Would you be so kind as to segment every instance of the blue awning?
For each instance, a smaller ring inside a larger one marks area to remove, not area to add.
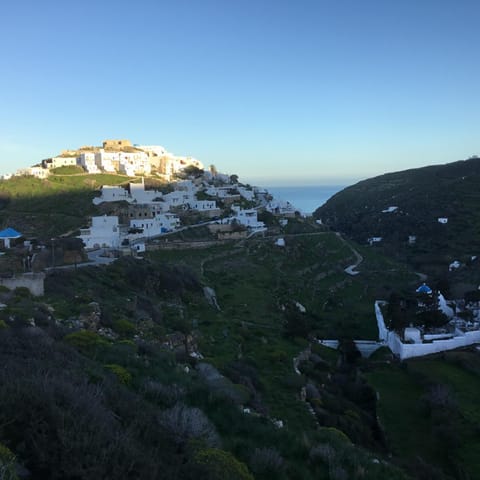
[[[0,232],[0,238],[8,238],[12,239],[21,237],[23,235],[20,233],[12,228],[8,228],[1,231]]]

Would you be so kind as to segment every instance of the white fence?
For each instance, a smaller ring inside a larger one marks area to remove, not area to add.
[[[458,331],[455,337],[449,339],[435,340],[430,343],[417,343],[413,344],[403,343],[398,335],[394,332],[390,331],[386,328],[383,315],[379,306],[386,302],[375,301],[375,311],[379,333],[379,338],[391,349],[393,353],[399,356],[401,360],[414,357],[426,355],[468,346],[476,343],[480,343],[480,330],[465,332]]]

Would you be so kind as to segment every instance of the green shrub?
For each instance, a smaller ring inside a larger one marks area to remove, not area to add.
[[[28,298],[32,295],[31,294],[28,288],[24,287],[16,287],[14,291],[14,293],[16,297],[24,298]]]
[[[194,463],[203,470],[210,480],[222,480],[226,479],[233,480],[254,480],[246,465],[238,460],[230,453],[223,450],[212,448],[208,448],[197,451],[194,457]]]
[[[6,328],[8,328],[8,326],[4,320],[0,319],[0,330]]]
[[[117,378],[120,383],[126,386],[130,385],[132,381],[132,375],[128,370],[121,366],[116,364],[106,364],[108,365],[104,365],[104,367],[113,373]]]
[[[108,342],[96,333],[90,331],[84,330],[79,330],[81,331],[74,332],[65,336],[64,340],[71,345],[77,348],[83,349],[87,349],[98,346],[102,345],[106,345]]]
[[[124,318],[120,318],[113,321],[112,329],[117,333],[123,336],[127,336],[132,335],[135,333],[135,327],[133,323]]]

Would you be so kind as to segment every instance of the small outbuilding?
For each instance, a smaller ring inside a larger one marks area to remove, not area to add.
[[[0,232],[0,241],[2,241],[4,246],[6,249],[10,248],[11,244],[11,240],[15,240],[21,238],[22,234],[12,228],[8,228],[1,231]]]

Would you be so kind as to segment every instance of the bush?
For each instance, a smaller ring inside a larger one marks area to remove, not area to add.
[[[220,439],[214,426],[205,414],[200,409],[189,407],[178,402],[175,406],[162,412],[158,417],[159,424],[170,434],[176,444],[180,446],[185,446],[189,440],[194,439],[200,440],[210,447],[217,447],[220,443]]]
[[[104,367],[112,372],[117,378],[120,383],[126,386],[129,386],[132,382],[132,376],[130,372],[123,367],[119,365],[115,364],[106,364],[108,365],[104,365]]]
[[[123,336],[127,336],[132,335],[135,333],[135,328],[134,324],[126,319],[122,318],[113,321],[112,327],[113,331]]]
[[[194,456],[194,464],[198,467],[200,467],[200,476],[202,473],[210,480],[222,480],[226,479],[231,480],[254,480],[254,477],[250,473],[246,465],[238,460],[230,453],[223,450],[212,448],[198,450]]]
[[[82,349],[88,349],[109,343],[97,334],[93,332],[85,330],[81,330],[67,335],[64,338],[65,342],[77,348]]]
[[[14,291],[15,296],[21,298],[30,298],[31,296],[31,294],[28,288],[24,287],[16,287]]]

